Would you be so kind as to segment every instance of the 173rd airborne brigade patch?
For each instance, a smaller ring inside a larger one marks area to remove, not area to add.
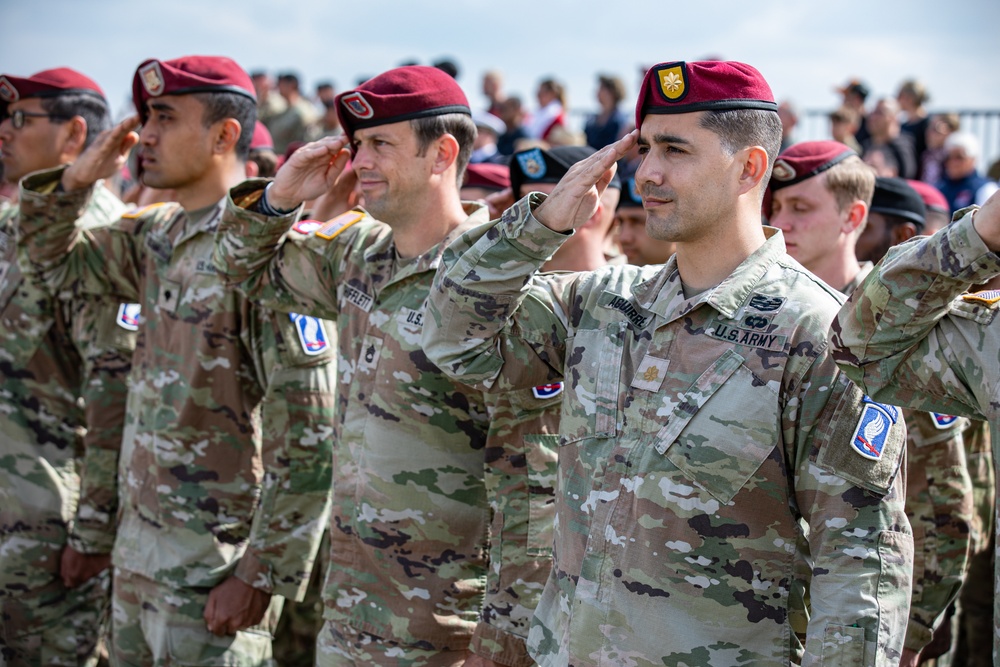
[[[866,458],[877,461],[881,458],[892,426],[899,420],[899,412],[896,407],[877,403],[865,395],[863,410],[852,438],[851,444],[855,452]]]

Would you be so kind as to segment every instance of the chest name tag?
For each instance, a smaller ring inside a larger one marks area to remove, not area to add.
[[[408,308],[402,308],[399,313],[398,320],[401,326],[410,327],[422,328],[424,323],[423,316],[423,311],[419,311]]]
[[[631,386],[636,388],[654,392],[659,390],[665,377],[669,364],[669,360],[661,359],[646,355],[640,363],[632,382]]]
[[[119,307],[116,318],[116,324],[122,328],[129,331],[137,331],[141,318],[141,304],[135,303],[122,303]]]
[[[645,328],[648,322],[648,318],[640,313],[633,303],[630,300],[618,295],[610,294],[606,292],[600,303],[605,307],[616,310],[622,313],[627,318],[634,328],[639,329]]]
[[[359,308],[365,312],[370,312],[373,304],[373,298],[365,292],[350,285],[345,285],[343,294],[345,300]]]
[[[766,349],[773,351],[780,351],[784,349],[786,337],[782,335],[765,333],[716,322],[710,328],[706,330],[706,334],[719,340],[735,344]]]
[[[322,321],[315,317],[294,313],[289,313],[289,317],[295,325],[301,347],[304,353],[309,356],[314,356],[324,353],[330,346],[329,340]]]

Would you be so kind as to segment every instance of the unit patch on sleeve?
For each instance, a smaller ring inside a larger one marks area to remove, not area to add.
[[[141,318],[141,304],[135,303],[122,303],[119,307],[116,318],[116,324],[126,330],[131,331],[137,331]]]
[[[930,414],[935,427],[941,430],[947,430],[958,420],[957,416],[948,415],[931,412]]]
[[[852,437],[852,446],[855,452],[864,457],[876,461],[880,459],[889,435],[891,427],[899,420],[899,410],[893,406],[877,403],[865,395],[864,399],[864,407],[857,426]]]
[[[306,355],[313,356],[318,355],[327,350],[330,344],[322,321],[315,317],[293,313],[289,313],[289,317],[295,325],[299,340],[303,351]]]
[[[564,388],[564,383],[561,382],[537,386],[532,388],[532,392],[535,398],[541,400],[551,398],[561,394]]]

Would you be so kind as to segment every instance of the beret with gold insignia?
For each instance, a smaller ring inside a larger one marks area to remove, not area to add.
[[[636,107],[636,127],[641,127],[642,118],[647,114],[666,114],[685,113],[708,110],[757,109],[778,112],[771,88],[758,70],[747,64],[731,61],[715,61],[689,62],[677,61],[657,64],[648,70],[642,82]]]

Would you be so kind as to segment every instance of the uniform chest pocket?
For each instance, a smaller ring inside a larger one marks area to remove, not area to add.
[[[779,403],[777,394],[743,365],[744,358],[732,350],[728,350],[692,383],[674,409],[668,421],[657,434],[656,449],[698,486],[723,503],[728,503],[744,486],[775,448],[780,432],[778,421]]]
[[[567,341],[567,357],[565,381],[568,390],[564,400],[560,432],[560,444],[564,445],[590,438],[606,438],[615,436],[618,425],[618,401],[620,393],[619,385],[622,368],[624,342],[627,326],[626,322],[612,322],[606,329],[580,330],[572,339]]]

